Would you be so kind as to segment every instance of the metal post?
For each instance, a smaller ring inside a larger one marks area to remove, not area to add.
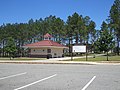
[[[71,51],[71,62],[73,59],[73,54],[72,56],[73,53]]]
[[[88,59],[87,55],[88,57],[87,53],[88,55],[87,50],[87,43],[86,45],[86,62]]]
[[[71,37],[71,62],[73,60],[73,56],[72,49],[72,35]]]

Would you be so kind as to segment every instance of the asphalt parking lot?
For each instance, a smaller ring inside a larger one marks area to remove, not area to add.
[[[0,64],[0,90],[120,90],[120,65],[78,65],[56,64]]]

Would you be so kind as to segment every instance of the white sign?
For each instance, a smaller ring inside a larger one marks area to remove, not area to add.
[[[82,46],[73,46],[72,51],[73,52],[78,52],[85,53],[86,51],[86,46],[84,45],[80,45]]]

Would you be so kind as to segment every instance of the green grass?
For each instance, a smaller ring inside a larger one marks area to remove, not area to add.
[[[45,60],[47,58],[29,58],[25,57],[21,57],[19,58],[13,58],[15,59],[12,58],[11,60],[22,61],[35,60]],[[11,59],[9,58],[5,58],[1,57],[0,60],[9,60]]]
[[[92,57],[88,58],[88,61],[107,61],[107,56],[99,56],[94,58]],[[120,61],[120,56],[110,56],[108,57],[109,61]],[[79,59],[75,59],[72,61],[86,61],[86,58],[80,58]]]

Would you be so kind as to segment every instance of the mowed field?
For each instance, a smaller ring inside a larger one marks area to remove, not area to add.
[[[47,64],[0,64],[0,90],[120,90],[120,65],[71,65]]]
[[[107,56],[96,56],[95,58],[93,54],[92,57],[88,57],[88,61],[93,61],[97,62],[98,60],[98,62],[101,61],[107,61]],[[114,62],[120,62],[120,56],[108,56],[108,61],[114,61],[112,62],[116,61]],[[74,59],[74,61],[86,61],[86,58],[77,58],[79,59]]]

